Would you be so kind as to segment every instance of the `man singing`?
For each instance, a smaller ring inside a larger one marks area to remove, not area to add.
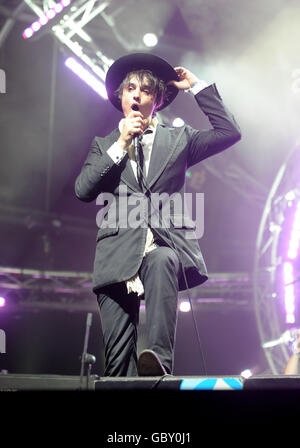
[[[106,88],[110,102],[124,114],[118,127],[106,137],[95,137],[86,160],[75,184],[76,196],[83,201],[94,201],[101,193],[110,194],[113,199],[115,214],[108,209],[99,226],[94,264],[93,287],[99,305],[105,353],[105,376],[159,376],[172,373],[174,344],[177,314],[177,292],[200,284],[207,280],[207,271],[195,233],[195,224],[187,214],[184,195],[185,175],[187,169],[201,161],[222,151],[236,143],[241,137],[239,128],[231,114],[225,107],[215,85],[208,85],[199,79],[190,71],[182,67],[173,68],[164,60],[152,54],[137,53],[122,57],[113,63],[106,76]],[[192,92],[199,107],[211,123],[212,129],[199,131],[187,125],[177,128],[170,128],[158,123],[155,112],[168,106],[175,98],[179,90]],[[145,299],[147,347],[137,359],[137,330],[140,299]],[[175,210],[173,201],[166,201],[168,214],[161,212],[167,209],[154,203],[153,199],[157,194],[170,199],[174,194],[181,199],[182,211]],[[137,198],[143,199],[145,205],[140,214],[138,224],[132,225],[130,217],[136,208]]]

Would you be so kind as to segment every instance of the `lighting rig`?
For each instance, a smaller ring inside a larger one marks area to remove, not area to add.
[[[109,67],[114,61],[104,55],[100,49],[95,45],[91,36],[86,29],[87,25],[96,18],[103,13],[110,3],[109,1],[93,0],[62,0],[57,3],[52,0],[42,1],[25,0],[25,2],[33,11],[37,17],[30,26],[25,29],[23,33],[23,39],[32,39],[42,35],[42,34],[52,32],[60,42],[73,56],[66,59],[65,64],[69,68],[88,84],[100,95],[106,99],[107,97],[104,84],[106,73]]]
[[[299,304],[300,284],[300,184],[299,180],[300,146],[299,141],[292,149],[281,166],[274,180],[264,207],[257,237],[253,275],[254,300],[256,317],[262,347],[271,370],[275,374],[281,374],[291,354],[290,333],[300,325],[300,308]]]

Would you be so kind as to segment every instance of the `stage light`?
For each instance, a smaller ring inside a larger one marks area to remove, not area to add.
[[[286,323],[291,324],[295,323],[295,313],[296,309],[295,302],[295,293],[294,284],[295,280],[294,271],[294,264],[299,254],[300,230],[300,201],[298,201],[295,212],[293,218],[289,242],[288,247],[287,256],[288,260],[285,261],[283,265],[284,296],[284,300],[285,318]],[[292,192],[288,192],[285,197],[288,201],[292,199]]]
[[[191,310],[191,306],[189,301],[183,301],[180,303],[179,310],[182,312],[189,312]]]
[[[31,26],[32,30],[35,32],[37,32],[41,27],[42,26],[40,22],[39,24],[39,21],[34,22]]]
[[[273,222],[272,221],[269,225],[269,231],[273,233],[279,232],[281,230],[281,226]]]
[[[97,93],[103,98],[106,99],[108,98],[105,86],[102,82],[93,75],[91,73],[72,57],[70,57],[65,61],[65,65],[70,69],[87,84]]]
[[[0,307],[4,307],[6,303],[6,301],[4,297],[0,296]]]
[[[49,9],[42,15],[41,15],[39,19],[32,23],[32,25],[26,29],[24,31],[22,35],[24,39],[29,39],[45,25],[56,16],[56,15],[61,13],[64,9],[66,7],[71,4],[71,0],[65,0],[58,3],[56,3],[55,6]]]
[[[240,376],[241,376],[246,379],[250,378],[253,374],[251,370],[252,369],[247,369],[243,370],[240,374]]]
[[[31,38],[34,33],[34,31],[30,28],[28,28],[24,30],[23,35],[22,35],[24,39],[26,39]]]
[[[258,232],[254,262],[253,285],[255,309],[258,329],[262,347],[272,374],[282,374],[282,366],[286,366],[290,356],[289,350],[282,346],[282,335],[292,327],[300,327],[300,307],[299,300],[300,284],[299,280],[300,260],[300,184],[299,176],[300,152],[299,140],[292,149],[281,166],[270,189],[270,194],[266,202]],[[270,233],[270,218],[274,224],[274,232]],[[273,293],[275,300],[271,298]]]
[[[153,33],[146,33],[143,38],[143,40],[144,44],[148,47],[155,47],[157,45],[158,41],[158,40],[157,36]]]
[[[293,201],[296,197],[295,191],[293,190],[289,191],[289,192],[285,194],[285,199],[288,201]]]
[[[50,9],[46,12],[46,16],[50,19],[49,20],[53,19],[56,15],[56,11],[54,9]]]
[[[181,127],[186,123],[179,117],[178,117],[174,119],[172,125],[174,127]]]
[[[300,200],[297,205],[296,211],[294,217],[292,229],[291,236],[289,243],[288,257],[291,259],[295,259],[297,257],[298,253],[299,244],[300,236]]]
[[[61,3],[57,3],[54,7],[54,9],[56,13],[60,13],[63,9],[63,5]]]
[[[293,266],[292,262],[285,262],[283,270],[284,272],[284,282],[285,286],[284,291],[284,299],[286,319],[286,323],[290,324],[295,323],[295,302],[294,285],[292,282],[294,281]]]
[[[45,15],[41,17],[40,17],[39,21],[41,25],[43,25],[47,24],[49,20],[47,16]]]

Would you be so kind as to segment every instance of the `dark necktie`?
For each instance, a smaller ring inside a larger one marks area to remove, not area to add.
[[[137,163],[137,175],[138,183],[142,190],[144,190],[143,187],[143,180],[144,172],[143,174],[144,166],[144,161],[143,148],[141,142],[141,140],[139,140],[138,143],[138,160],[136,161]]]
[[[139,184],[144,192],[147,189],[146,184],[146,169],[144,161],[144,156],[142,138],[140,142],[139,140],[138,154],[139,152],[139,162],[140,168],[138,165],[137,170],[137,175]],[[149,134],[153,132],[151,129],[147,129],[144,133],[142,137],[147,134]]]

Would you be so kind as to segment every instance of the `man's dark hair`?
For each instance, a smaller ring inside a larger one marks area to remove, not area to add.
[[[145,78],[147,81],[147,85],[149,89],[151,94],[155,96],[155,105],[156,103],[155,110],[156,110],[162,105],[165,100],[167,96],[167,86],[164,81],[159,78],[149,70],[141,69],[142,70],[133,71],[128,73],[118,88],[115,92],[115,94],[119,99],[121,101],[124,88],[127,87],[132,77],[135,76],[142,85]]]

